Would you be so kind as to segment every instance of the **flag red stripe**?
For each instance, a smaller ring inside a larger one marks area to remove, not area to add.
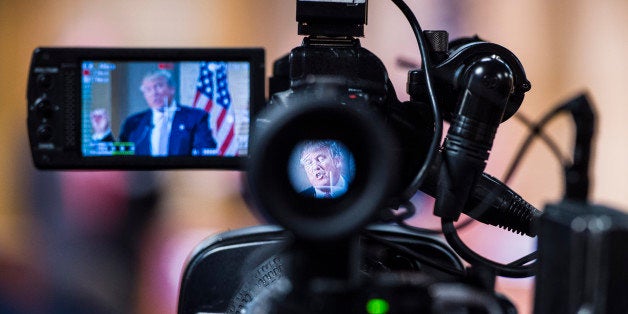
[[[221,129],[223,121],[226,116],[227,110],[223,110],[225,109],[221,110],[219,117],[218,116],[216,124],[217,128],[217,129]]]
[[[210,112],[213,105],[213,101],[211,100],[209,100],[206,105],[204,110],[207,112]]]
[[[223,143],[220,148],[220,155],[224,155],[225,152],[230,145],[231,142],[234,136],[234,130],[233,126],[232,126],[227,136],[224,140]]]
[[[194,107],[198,107],[198,101],[201,94],[201,92],[197,90],[197,91],[194,98],[193,105]]]

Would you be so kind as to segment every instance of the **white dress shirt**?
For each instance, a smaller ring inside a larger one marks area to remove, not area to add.
[[[325,192],[321,190],[317,187],[315,187],[316,198],[336,198],[341,196],[346,192],[348,188],[346,180],[341,176],[340,176],[338,181],[337,181],[335,185],[331,186],[327,186],[324,188],[330,189],[330,192]]]
[[[151,141],[151,155],[156,156],[167,156],[168,154],[169,139],[172,127],[174,116],[177,109],[176,105],[174,101],[167,107],[165,107],[160,110],[152,109],[152,120]]]

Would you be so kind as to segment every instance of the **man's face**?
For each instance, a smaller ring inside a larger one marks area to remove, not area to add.
[[[144,79],[140,88],[143,94],[146,101],[150,108],[159,110],[164,107],[171,102],[175,92],[174,88],[169,86],[165,77],[159,77],[148,78]]]
[[[320,147],[316,148],[309,148],[302,152],[301,161],[307,175],[308,179],[312,186],[321,188],[332,186],[337,183],[340,176],[341,168],[341,160],[337,157],[333,157],[328,147]]]

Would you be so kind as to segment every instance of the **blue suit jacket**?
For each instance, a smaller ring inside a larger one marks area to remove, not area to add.
[[[173,120],[170,134],[168,156],[179,156],[192,155],[192,150],[215,149],[217,144],[209,127],[209,114],[203,110],[184,106],[177,106]],[[135,155],[151,155],[151,145],[152,113],[151,109],[146,110],[130,116],[125,120],[122,126],[119,138],[120,142],[131,142],[135,143]]]
[[[313,186],[309,186],[309,187],[304,190],[303,189],[300,193],[299,191],[299,195],[307,197],[312,197],[312,198],[316,197],[316,192],[314,187]]]

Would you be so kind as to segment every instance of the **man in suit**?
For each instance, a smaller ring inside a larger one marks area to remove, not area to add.
[[[126,118],[122,126],[118,142],[134,142],[135,155],[168,156],[208,155],[215,149],[217,145],[209,125],[209,114],[203,110],[180,105],[174,100],[175,84],[169,72],[162,70],[148,73],[143,79],[140,89],[149,108]],[[109,126],[108,119],[103,109],[92,111],[91,120],[94,131],[93,139],[103,141],[115,141]]]
[[[311,186],[300,192],[301,195],[310,197],[321,198],[336,198],[341,196],[347,191],[348,183],[343,172],[343,157],[342,150],[337,142],[330,140],[325,140],[321,141],[309,141],[304,143],[301,153],[300,163],[304,170]]]

